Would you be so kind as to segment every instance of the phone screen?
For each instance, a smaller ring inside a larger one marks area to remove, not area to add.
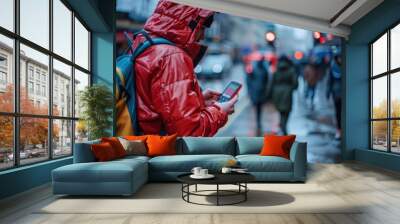
[[[224,90],[220,97],[218,101],[220,102],[224,102],[228,101],[236,95],[240,89],[242,85],[240,83],[233,81],[231,81]]]

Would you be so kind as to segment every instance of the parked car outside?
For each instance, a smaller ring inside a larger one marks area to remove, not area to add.
[[[213,48],[209,49],[208,53],[202,60],[195,68],[194,71],[198,78],[217,79],[222,79],[225,75],[229,74],[230,71],[232,67],[233,63],[231,54],[227,53],[223,51],[217,47],[211,47]]]

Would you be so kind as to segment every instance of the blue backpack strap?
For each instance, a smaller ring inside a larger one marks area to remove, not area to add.
[[[168,40],[160,37],[155,38],[151,38],[147,35],[145,35],[147,40],[139,44],[133,51],[131,55],[126,55],[120,56],[117,60],[119,65],[127,63],[128,64],[132,64],[132,66],[121,66],[127,69],[124,71],[117,71],[116,83],[121,92],[116,94],[122,95],[122,90],[127,97],[127,104],[129,112],[131,118],[132,126],[136,134],[142,134],[139,127],[137,113],[136,85],[135,72],[134,67],[135,59],[148,48],[153,45],[165,44],[174,46],[175,44]]]

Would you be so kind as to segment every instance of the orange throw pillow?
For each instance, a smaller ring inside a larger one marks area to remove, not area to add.
[[[148,156],[152,157],[166,155],[176,155],[176,140],[177,136],[175,133],[174,135],[166,136],[149,135],[147,138]]]
[[[114,151],[117,158],[125,157],[126,155],[126,151],[123,146],[120,142],[118,138],[116,137],[103,137],[101,140],[101,142],[108,142],[112,147]]]
[[[107,142],[103,142],[98,144],[93,144],[91,145],[91,149],[96,159],[96,160],[100,162],[113,160],[117,158],[117,157],[113,148],[111,144]]]
[[[123,138],[130,141],[134,141],[139,140],[145,142],[148,136],[147,135],[143,135],[141,136],[123,136]]]
[[[287,159],[290,159],[290,151],[291,147],[295,140],[296,136],[296,135],[279,136],[273,135],[265,135],[264,138],[264,144],[262,149],[260,153],[260,155],[265,156],[276,156],[283,157]]]

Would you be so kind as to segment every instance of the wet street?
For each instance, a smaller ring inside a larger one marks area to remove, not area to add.
[[[322,79],[317,86],[312,108],[311,103],[304,98],[305,86],[302,78],[299,78],[299,87],[293,94],[293,108],[288,121],[288,132],[292,134],[296,134],[296,140],[307,142],[308,146],[308,162],[315,162],[332,163],[340,161],[340,140],[335,139],[336,127],[334,104],[331,98],[327,99],[326,94],[327,79]],[[218,80],[200,80],[202,87],[222,91],[224,87],[229,81],[234,80],[244,84],[243,88],[240,93],[239,100],[235,108],[235,113],[230,116],[228,122],[224,127],[220,129],[216,136],[256,136],[256,127],[255,110],[250,100],[247,95],[247,90],[243,68],[242,64],[237,64],[232,68],[231,72],[222,79]],[[263,106],[262,121],[262,125],[263,133],[280,133],[279,121],[280,117],[273,104],[267,103]]]

